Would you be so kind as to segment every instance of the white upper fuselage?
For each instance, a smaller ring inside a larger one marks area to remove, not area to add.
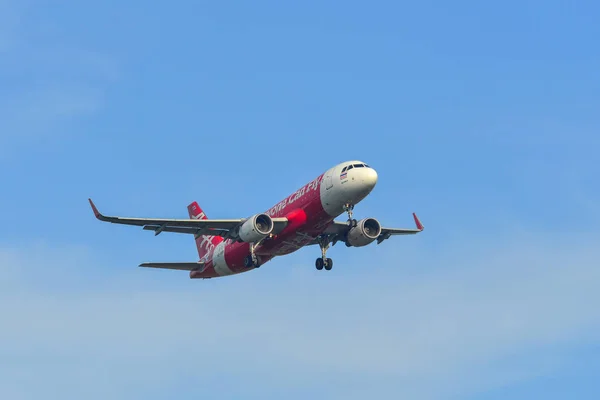
[[[378,177],[377,172],[367,164],[358,160],[352,160],[337,165],[325,172],[320,189],[320,195],[322,206],[326,213],[333,217],[337,217],[343,213],[345,204],[355,205],[365,198],[373,189],[377,183]]]

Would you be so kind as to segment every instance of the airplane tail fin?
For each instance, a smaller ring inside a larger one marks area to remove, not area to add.
[[[197,248],[200,259],[206,255],[209,251],[211,249],[218,244],[224,240],[219,236],[201,235],[195,238]],[[197,202],[192,202],[188,207],[188,211],[190,219],[198,219],[203,220],[208,218]]]

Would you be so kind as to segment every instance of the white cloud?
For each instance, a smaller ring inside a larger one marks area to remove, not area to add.
[[[389,269],[352,277],[342,271],[328,276],[306,267],[294,268],[278,282],[268,277],[275,262],[258,271],[227,279],[191,282],[184,273],[110,268],[85,249],[38,247],[1,251],[0,312],[4,327],[0,335],[0,361],[0,389],[1,398],[39,398],[45,387],[63,393],[65,397],[126,397],[170,389],[184,376],[191,377],[199,389],[189,387],[185,390],[202,394],[224,376],[240,382],[247,394],[272,393],[296,387],[336,387],[334,398],[357,398],[369,393],[443,399],[521,380],[560,367],[560,359],[539,356],[550,346],[570,346],[586,340],[598,340],[600,293],[595,289],[600,275],[596,266],[600,250],[590,243],[521,235],[509,243],[487,243],[462,237],[468,245],[443,250],[435,257],[419,255],[418,268],[431,271],[409,277],[394,267],[394,260],[376,259]],[[27,385],[34,377],[40,385]]]

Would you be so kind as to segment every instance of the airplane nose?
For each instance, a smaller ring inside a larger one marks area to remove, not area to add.
[[[375,186],[376,185],[378,180],[378,176],[377,172],[373,169],[369,168],[365,170],[365,172],[364,183],[368,186],[371,191]]]
[[[356,193],[356,197],[363,198],[372,191],[376,184],[378,179],[377,173],[374,169],[370,168],[364,168],[358,170],[356,174],[358,179],[355,186]]]
[[[363,199],[373,190],[377,183],[378,179],[378,175],[376,171],[370,167],[362,165],[364,166],[350,168],[348,173],[342,175],[347,175],[347,179],[340,182],[340,188],[344,196],[344,202],[347,203],[355,204]]]

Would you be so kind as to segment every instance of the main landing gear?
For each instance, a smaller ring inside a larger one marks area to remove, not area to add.
[[[244,266],[247,268],[259,268],[260,266],[260,262],[255,254],[247,255],[244,259]]]
[[[261,240],[255,243],[250,243],[250,254],[248,255],[244,258],[244,266],[247,268],[258,268],[262,265],[261,264],[259,257],[255,254],[255,249],[262,243],[264,239]]]
[[[321,270],[325,267],[325,270],[331,270],[333,266],[333,260],[326,257],[326,253],[330,245],[329,237],[325,235],[318,238],[318,242],[322,253],[322,257],[316,259],[315,265],[317,270]]]
[[[333,238],[334,240],[334,245],[337,241],[334,236],[324,234],[319,236],[317,240],[322,252],[322,256],[316,259],[315,266],[317,270],[321,270],[325,267],[325,270],[331,270],[333,266],[333,260],[326,257],[326,253],[330,246]],[[354,205],[349,203],[348,203],[343,206],[344,213],[345,211],[348,215],[348,224],[351,228],[356,227],[358,223],[356,219],[353,218],[353,213]],[[349,246],[349,245],[346,241],[346,245]]]
[[[331,270],[333,266],[333,260],[330,258],[317,258],[315,264],[317,270],[321,270],[324,268],[327,270]]]

